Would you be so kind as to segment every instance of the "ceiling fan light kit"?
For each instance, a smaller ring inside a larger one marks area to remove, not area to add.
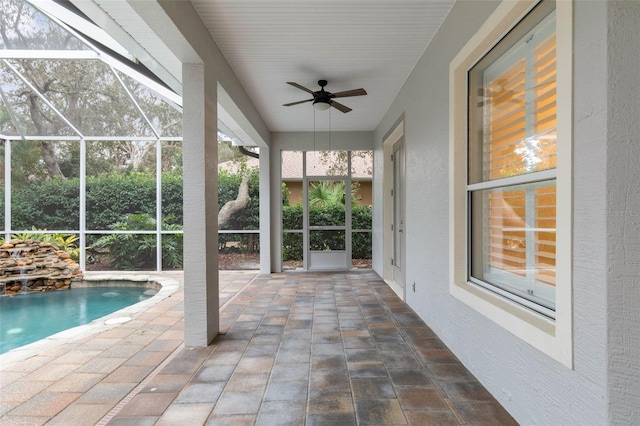
[[[313,104],[315,109],[319,111],[325,111],[329,109],[330,108],[330,104],[329,103],[324,101],[325,100],[315,100]]]
[[[344,105],[333,100],[335,98],[358,96],[366,95],[368,93],[362,88],[356,89],[333,93],[324,90],[324,87],[328,84],[327,80],[319,80],[318,85],[322,88],[318,91],[313,91],[295,82],[286,82],[290,85],[311,94],[314,98],[305,100],[284,104],[282,106],[291,106],[313,101],[314,108],[318,110],[323,111],[333,107],[344,113],[351,111],[351,108]]]

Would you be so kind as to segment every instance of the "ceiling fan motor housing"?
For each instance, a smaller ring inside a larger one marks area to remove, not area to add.
[[[322,80],[318,80],[318,84],[322,89],[313,93],[314,100],[313,105],[317,108],[315,109],[324,110],[328,109],[331,103],[330,97],[330,93],[325,91],[324,88],[328,83],[327,80],[320,79]],[[325,108],[324,105],[316,105],[319,104],[326,104]]]

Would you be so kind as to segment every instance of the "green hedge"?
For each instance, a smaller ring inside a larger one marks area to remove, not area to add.
[[[33,228],[42,229],[74,229],[79,229],[79,183],[77,179],[66,179],[58,178],[54,179],[25,184],[18,188],[14,188],[12,192],[12,229],[17,230],[29,230]]]
[[[86,177],[87,229],[113,229],[114,224],[125,222],[133,215],[147,215],[154,219],[156,215],[156,177],[150,173],[129,173]],[[78,178],[56,179],[28,183],[14,189],[12,195],[12,229],[17,230],[46,229],[50,230],[79,229],[79,182]],[[183,206],[182,202],[183,184],[182,175],[174,173],[167,173],[162,175],[162,206],[165,225],[181,225],[183,220]],[[249,185],[250,204],[233,217],[223,229],[259,229],[259,183],[257,170],[251,170]],[[228,201],[236,198],[241,175],[220,171],[218,178],[219,189],[218,204],[220,208]],[[334,206],[325,208],[315,207],[310,210],[310,219],[317,225],[335,225],[343,223],[344,207]],[[288,206],[288,192],[283,185],[283,221],[284,229],[302,230],[303,212],[301,205]],[[302,234],[283,234],[283,260],[302,260]],[[354,258],[371,258],[371,233],[353,233],[352,248]],[[371,229],[371,210],[368,206],[354,205],[352,209],[352,229]],[[338,248],[344,240],[334,233],[315,233],[310,243],[317,248],[325,247]],[[227,236],[220,234],[221,245],[229,238],[237,240],[237,236]]]
[[[311,207],[309,212],[310,222],[316,226],[344,225],[344,206],[338,205],[325,207]],[[333,231],[317,231],[311,233],[310,245],[312,249],[317,250],[329,249],[338,250],[344,248],[344,235]],[[283,233],[283,260],[302,260],[303,252],[302,232]],[[353,232],[352,237],[352,258],[370,259],[372,255],[372,232]],[[301,231],[303,227],[303,206],[298,204],[293,206],[283,206],[283,229]],[[372,213],[370,207],[362,205],[353,205],[352,210],[352,230],[370,230],[372,226]]]
[[[156,182],[154,174],[144,173],[132,173],[128,174],[113,174],[86,178],[86,217],[87,229],[109,229],[114,223],[122,221],[130,214],[144,214],[156,217]],[[79,179],[56,179],[25,184],[14,190],[12,196],[12,228],[17,229],[79,229]],[[168,173],[162,175],[162,206],[163,216],[169,224],[183,224],[183,182],[181,174]],[[249,189],[251,200],[247,207],[236,215],[224,229],[259,229],[259,188],[258,173],[254,170],[251,174]],[[219,208],[228,201],[236,198],[241,179],[240,175],[221,172],[219,176]]]
[[[86,223],[88,229],[109,229],[112,224],[124,220],[129,214],[144,214],[155,217],[156,213],[156,181],[154,175],[146,173],[133,173],[129,174],[112,174],[86,178]],[[79,179],[55,179],[26,184],[12,191],[12,227],[17,230],[22,229],[28,230],[34,227],[40,229],[79,229]],[[174,174],[167,174],[162,177],[163,192],[162,196],[163,216],[173,224],[182,224],[182,176]]]

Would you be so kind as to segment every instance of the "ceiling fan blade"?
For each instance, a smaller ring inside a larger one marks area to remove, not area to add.
[[[339,92],[333,93],[329,96],[332,98],[350,97],[355,96],[367,95],[367,92],[362,88],[358,88],[360,89],[356,89]]]
[[[312,101],[315,99],[309,99],[307,100],[300,101],[284,104],[282,105],[284,106],[291,106],[300,104]]]
[[[330,101],[330,105],[335,108],[344,113],[346,113],[352,110],[352,109],[346,106],[335,101]]]
[[[287,84],[291,85],[308,93],[312,94],[315,93],[311,90],[297,83],[293,82],[287,82]]]

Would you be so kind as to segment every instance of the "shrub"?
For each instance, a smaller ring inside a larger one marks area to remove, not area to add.
[[[22,229],[26,230],[34,228],[47,229],[79,229],[79,179],[70,179],[54,178],[54,179],[32,182],[22,185],[12,191],[12,229]]]
[[[155,234],[141,234],[127,233],[125,234],[111,234],[102,236],[96,241],[95,246],[106,250],[111,260],[111,267],[120,270],[150,269],[156,267],[156,254],[157,240]],[[183,263],[182,234],[167,234],[162,236],[162,254],[163,266],[167,268],[181,268]],[[114,230],[127,231],[152,231],[156,229],[156,219],[146,214],[130,214],[122,221],[114,223],[109,227]],[[163,223],[162,230],[182,230],[182,225]]]
[[[134,214],[144,214],[155,217],[156,213],[156,183],[155,176],[149,173],[141,173],[115,174],[88,177],[86,185],[86,208],[87,212],[86,221],[88,229],[108,229],[112,224],[124,220],[126,216]]]
[[[162,212],[165,222],[173,224],[183,224],[183,175],[179,172],[162,173]]]
[[[154,173],[135,173],[87,176],[87,229],[119,229],[133,231],[155,231],[156,203],[156,182]],[[25,183],[12,190],[12,225],[14,229],[79,229],[79,180],[75,178],[63,179],[58,178]],[[136,269],[140,267],[155,267],[156,234],[124,234],[119,236],[107,235],[100,238],[101,246],[114,255],[114,269]],[[259,175],[257,169],[250,170],[242,169],[239,173],[220,172],[218,177],[219,189],[218,203],[220,208],[228,201],[235,199],[241,179],[241,173],[250,172],[249,188],[250,204],[230,220],[224,229],[259,229]],[[183,179],[181,173],[169,172],[162,175],[162,195],[163,229],[182,229],[183,217]],[[319,206],[310,208],[310,217],[312,224],[320,226],[340,225],[344,223],[344,207],[338,203],[324,207]],[[303,230],[303,210],[300,204],[290,206],[288,189],[282,184],[283,206],[283,230]],[[182,267],[182,235],[163,235],[163,261],[166,267]],[[283,237],[283,260],[302,260],[302,233],[285,233]],[[371,258],[371,232],[363,233],[353,233],[352,244],[353,257]],[[352,209],[352,229],[371,229],[371,207],[353,204]],[[334,232],[313,234],[311,243],[316,249],[340,247],[343,238]],[[227,241],[238,241],[238,235],[220,234],[221,246]],[[245,250],[251,239],[246,235],[241,238],[241,250]],[[76,254],[72,254],[76,259],[80,249],[76,247]],[[117,241],[123,248],[116,246]]]
[[[370,206],[361,205],[357,205],[352,207],[352,229],[365,230],[372,230],[372,211]]]
[[[303,260],[303,236],[301,232],[297,232],[295,233],[284,233],[282,243],[282,261],[295,260]]]
[[[352,258],[357,259],[371,259],[372,255],[372,232],[352,232]]]
[[[88,229],[108,229],[111,224],[123,220],[128,214],[145,214],[156,217],[156,182],[155,175],[148,173],[109,174],[108,175],[88,176],[86,183],[86,221]],[[34,227],[42,229],[79,229],[79,182],[78,178],[64,179],[56,178],[21,185],[12,191],[12,225],[14,229],[30,229]],[[182,176],[177,173],[167,173],[162,175],[162,200],[163,216],[173,224],[182,224],[183,212],[182,189],[183,183]]]
[[[301,204],[297,204],[292,206],[283,206],[282,217],[283,215],[283,229],[288,230],[303,230],[303,209]]]

